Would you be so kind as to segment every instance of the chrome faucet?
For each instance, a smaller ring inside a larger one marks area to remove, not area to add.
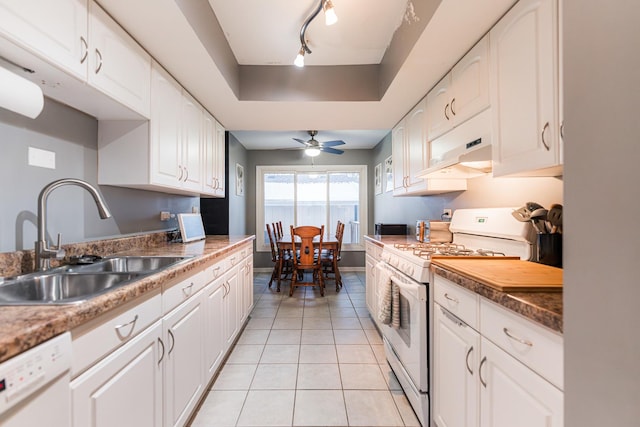
[[[71,178],[66,178],[51,182],[44,187],[41,191],[38,198],[38,239],[35,243],[35,265],[36,269],[42,271],[50,268],[50,258],[61,259],[65,256],[65,251],[61,247],[61,234],[58,232],[57,247],[55,248],[49,247],[46,240],[47,198],[52,191],[59,187],[67,185],[75,185],[83,188],[89,192],[93,198],[97,206],[100,218],[105,219],[112,217],[100,193],[94,186],[82,180]]]

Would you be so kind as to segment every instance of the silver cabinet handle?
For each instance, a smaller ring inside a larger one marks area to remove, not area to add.
[[[188,179],[189,175],[188,168],[186,167],[184,167],[184,169],[186,173],[186,175],[184,179],[185,183]]]
[[[95,50],[96,54],[96,56],[99,62],[98,66],[95,71],[95,74],[98,74],[100,71],[103,64],[103,59],[100,51],[96,48]]]
[[[475,347],[471,346],[468,351],[466,357],[466,361],[465,359],[467,369],[470,374],[473,375],[473,372],[469,364],[469,357],[472,352],[475,349],[473,348]]]
[[[81,41],[81,45],[83,46],[83,51],[81,55],[81,58],[80,63],[83,64],[87,58],[88,56],[88,44],[84,37],[82,36],[80,37]]]
[[[455,99],[456,98],[453,98],[450,104],[450,110],[453,116],[457,115],[456,114],[454,109]]]
[[[447,113],[447,109],[448,109],[450,105],[451,104],[447,103],[444,109],[444,114],[446,119],[449,120],[450,120],[450,118]]]
[[[230,260],[231,264],[234,265],[235,265],[236,261],[236,257],[231,257]]]
[[[191,295],[194,284],[192,281],[189,285],[183,287],[182,290],[183,292],[187,297]]]
[[[183,167],[182,165],[178,165],[179,169],[179,172],[178,181],[183,181],[184,171]]]
[[[214,278],[217,278],[219,274],[220,267],[218,266],[214,268],[213,267],[213,272]]]
[[[169,329],[168,328],[168,333],[171,339],[171,345],[168,352],[167,351],[167,356],[169,356],[172,352],[174,348],[175,344],[175,338],[171,330]]]
[[[459,304],[459,300],[453,297],[450,297],[447,292],[446,294],[445,292],[444,296],[447,300],[451,301],[457,304]]]
[[[534,345],[531,341],[517,337],[510,333],[508,329],[504,326],[503,331],[509,338],[527,346],[531,347]]]
[[[161,338],[159,336],[158,338],[158,342],[160,345],[162,349],[160,357],[158,361],[158,365],[160,365],[164,357],[165,351],[165,347],[163,342]]]
[[[564,121],[562,121],[560,128],[560,135],[563,140],[564,138]]]
[[[547,143],[545,139],[545,135],[546,131],[549,127],[549,122],[546,122],[541,133],[541,136],[542,142],[548,152],[550,150],[550,146]]]
[[[484,380],[482,376],[482,367],[487,360],[486,356],[485,358],[484,356],[479,366],[479,378],[482,385],[485,389],[487,387],[487,383]]]
[[[115,329],[118,335],[121,339],[125,339],[129,337],[130,337],[134,330],[136,321],[138,320],[138,315],[136,314],[133,320],[130,321],[126,323],[118,325],[115,326]],[[123,327],[124,328],[128,326],[131,326],[131,328],[127,334],[123,335],[120,331]]]

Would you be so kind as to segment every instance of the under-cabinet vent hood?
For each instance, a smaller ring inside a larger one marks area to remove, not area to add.
[[[430,142],[431,159],[428,168],[417,174],[418,177],[427,178],[439,178],[460,179],[477,177],[491,172],[492,167],[491,140],[491,109],[487,109],[443,135]]]

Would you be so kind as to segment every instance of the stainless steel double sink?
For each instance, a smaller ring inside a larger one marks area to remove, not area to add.
[[[0,283],[0,305],[36,305],[67,304],[79,303],[123,286],[137,280],[193,258],[188,256],[117,256],[102,259],[91,264],[63,266],[46,271],[32,273],[12,278]]]

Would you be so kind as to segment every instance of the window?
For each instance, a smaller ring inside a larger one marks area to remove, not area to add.
[[[364,250],[361,232],[367,229],[367,187],[366,166],[342,166],[258,166],[256,176],[256,230],[258,250],[269,250],[265,224],[271,224],[278,221],[282,222],[285,234],[289,234],[289,225],[325,225],[325,237],[334,236],[338,220],[346,224],[343,239],[343,249]]]

